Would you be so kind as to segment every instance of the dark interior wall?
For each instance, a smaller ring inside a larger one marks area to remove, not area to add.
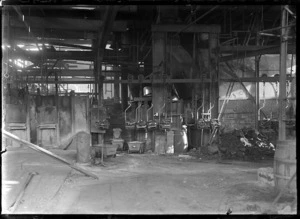
[[[58,96],[58,114],[57,112],[56,102],[54,94],[49,96],[30,96],[29,106],[30,128],[30,137],[32,143],[37,143],[37,126],[40,124],[55,124],[59,121],[59,132],[60,144],[64,145],[75,133],[81,131],[85,131],[89,132],[88,111],[88,97],[74,96],[72,100],[72,96]],[[72,113],[74,114],[72,118]],[[26,119],[26,116],[23,117]]]
[[[10,104],[6,104],[6,120],[5,118],[6,123],[26,123],[26,118],[27,114],[26,105],[25,106],[23,105]]]

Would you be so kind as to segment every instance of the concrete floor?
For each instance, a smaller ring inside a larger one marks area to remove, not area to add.
[[[29,172],[35,171],[40,174],[35,176],[27,188],[20,204],[13,213],[18,214],[225,214],[230,207],[232,214],[260,214],[266,211],[276,196],[272,187],[260,184],[257,180],[257,169],[261,167],[273,167],[273,160],[253,163],[249,162],[233,161],[229,164],[218,163],[213,160],[188,159],[180,158],[176,155],[168,156],[148,154],[118,154],[116,158],[109,158],[105,160],[106,167],[100,166],[82,166],[100,177],[100,181],[85,176],[52,158],[30,149],[7,150],[2,156],[2,214],[12,213],[7,210],[16,198]],[[76,161],[76,151],[51,150],[55,153],[71,161]],[[293,201],[293,197],[285,195],[277,205],[277,210],[285,207]]]

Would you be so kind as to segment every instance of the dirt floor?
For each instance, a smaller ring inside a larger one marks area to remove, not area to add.
[[[14,149],[2,154],[2,214],[12,213],[17,214],[226,214],[229,209],[235,214],[246,214],[279,213],[293,202],[294,197],[287,195],[281,198],[277,206],[270,211],[270,205],[277,195],[272,187],[260,184],[257,180],[257,169],[261,167],[273,167],[273,160],[268,160],[257,162],[228,161],[220,163],[215,160],[208,160],[193,158],[181,158],[177,155],[131,154],[119,153],[116,158],[108,158],[104,160],[107,167],[86,165],[80,166],[99,176],[100,180],[87,177],[65,165],[57,160],[30,149]],[[35,172],[39,173],[32,178],[18,206],[13,212],[8,210],[20,193],[29,172]],[[50,150],[70,161],[76,162],[76,151]],[[296,214],[296,210],[292,209],[289,213]]]

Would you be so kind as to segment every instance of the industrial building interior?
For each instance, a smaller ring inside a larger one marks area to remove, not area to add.
[[[296,5],[218,5],[185,4],[177,5],[59,5],[14,5],[2,0],[2,214],[297,214],[296,159]]]

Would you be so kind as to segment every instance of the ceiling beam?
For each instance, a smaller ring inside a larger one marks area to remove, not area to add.
[[[48,73],[54,72],[56,71],[59,76],[84,76],[93,77],[93,75],[94,77],[93,70],[85,69],[87,70],[77,70],[63,69],[61,70],[56,69],[52,70],[47,70]],[[29,70],[18,73],[19,75],[30,76],[40,76],[40,69],[31,69],[33,70]],[[111,76],[122,73],[120,72],[122,71],[117,71],[115,70],[113,71],[101,71],[107,76]]]
[[[191,26],[187,28],[185,27],[188,25],[167,24],[160,24],[158,25],[152,25],[152,32],[178,32],[184,29],[184,31],[182,32],[187,33],[220,33],[221,30],[220,25],[198,25],[200,24],[191,25]]]
[[[91,31],[86,31],[66,30],[45,29],[39,28],[31,28],[31,32],[37,37],[47,39],[95,39],[96,37],[96,33]],[[10,27],[10,32],[13,40],[14,39],[32,39],[32,37],[28,36],[28,31],[26,28],[20,27]]]
[[[42,53],[45,60],[48,59],[65,59],[78,60],[93,61],[95,56],[95,53],[91,51],[57,51],[53,52],[43,51],[39,52],[39,51],[34,52],[32,51],[24,51],[24,49],[21,53],[19,48],[18,51],[12,54],[11,57],[13,59],[21,58],[22,59],[31,61],[35,63],[36,62],[41,61]]]
[[[208,79],[166,79],[166,81],[161,80],[157,79],[153,80],[152,81],[147,79],[148,80],[143,80],[142,83],[147,84],[153,84],[174,83],[178,84],[183,83],[192,83],[190,84],[197,83],[210,83],[212,82]],[[56,81],[50,77],[47,81],[48,84],[94,84],[96,80],[88,78],[87,79],[81,78],[65,78],[61,80],[57,81]],[[220,81],[227,82],[278,82],[278,78],[270,77],[266,77],[268,78],[250,78],[228,79],[220,79]],[[16,82],[25,83],[44,83],[46,82],[45,78],[44,80],[38,79],[30,79],[28,80],[16,80]],[[132,84],[141,84],[140,80],[134,80],[130,81],[126,80],[119,80],[118,83],[125,84],[131,83]],[[115,81],[113,80],[103,80],[103,83],[115,83]],[[293,80],[295,78],[293,77],[287,76],[288,81],[289,80]]]
[[[98,31],[99,26],[103,25],[103,22],[98,20],[84,19],[79,19],[52,17],[51,18],[47,17],[41,17],[25,16],[25,20],[28,25],[32,28],[48,29],[52,29],[80,31],[94,31],[94,32]],[[120,21],[114,21],[112,24],[112,31],[115,32],[122,32],[126,31],[127,27],[127,21],[123,21],[119,20]],[[16,27],[23,28],[24,26],[24,22],[17,17],[11,17],[10,24],[11,27]]]

